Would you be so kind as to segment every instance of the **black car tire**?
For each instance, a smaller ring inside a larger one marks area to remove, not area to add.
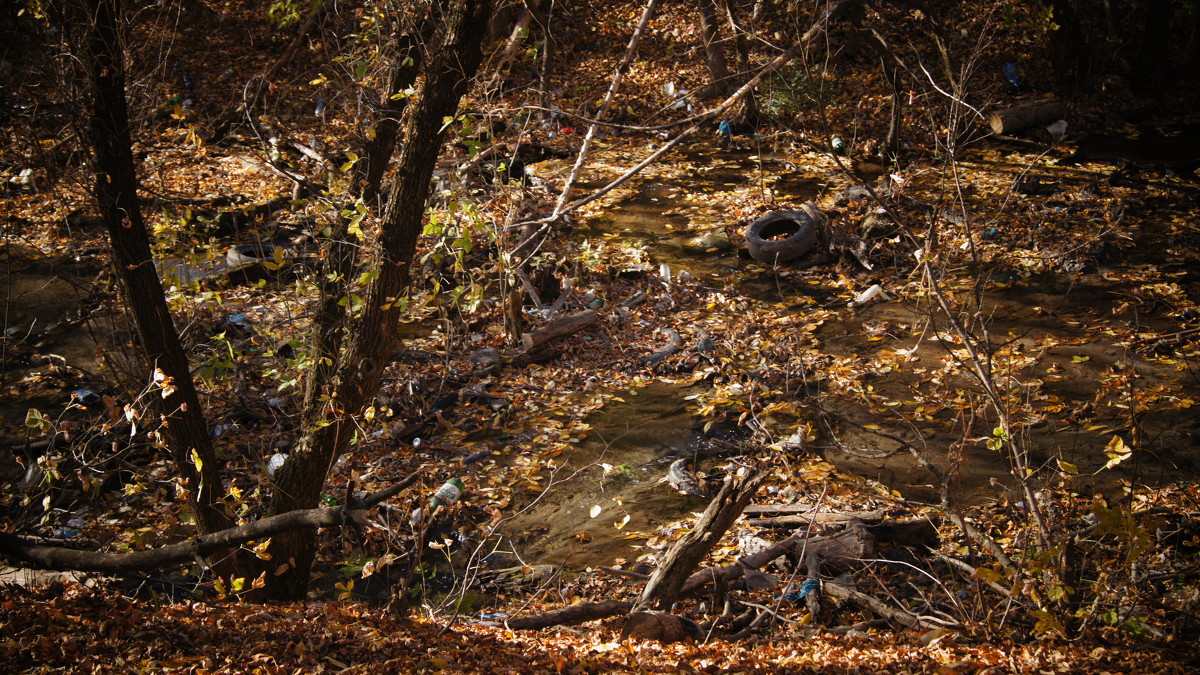
[[[760,262],[771,264],[784,263],[803,256],[811,250],[817,242],[818,237],[817,228],[810,214],[800,211],[785,210],[768,214],[752,222],[747,228],[745,234],[746,245],[752,258]]]

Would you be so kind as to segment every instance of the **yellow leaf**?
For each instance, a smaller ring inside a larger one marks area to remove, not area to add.
[[[1104,449],[1104,453],[1108,460],[1105,465],[1104,469],[1112,468],[1129,458],[1133,452],[1124,444],[1123,440],[1119,435],[1114,435]]]
[[[259,559],[266,560],[271,560],[271,554],[266,550],[270,547],[271,539],[268,539],[253,547],[253,552]]]
[[[1003,580],[1005,575],[991,568],[985,567],[977,568],[973,576],[982,581],[995,583]]]

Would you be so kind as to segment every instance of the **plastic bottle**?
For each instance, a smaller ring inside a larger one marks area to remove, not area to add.
[[[879,284],[875,284],[865,290],[856,296],[854,300],[847,305],[852,308],[862,306],[877,298],[881,300],[885,301],[890,299]]]

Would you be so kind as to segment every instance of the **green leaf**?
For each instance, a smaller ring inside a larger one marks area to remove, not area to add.
[[[25,423],[26,428],[32,429],[36,429],[42,432],[49,432],[52,428],[50,421],[46,419],[40,411],[36,409],[30,408],[27,412]]]

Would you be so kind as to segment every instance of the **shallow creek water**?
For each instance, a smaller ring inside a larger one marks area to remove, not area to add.
[[[663,482],[668,462],[704,444],[699,422],[685,407],[687,391],[657,384],[593,415],[587,422],[596,429],[586,441],[564,456],[554,489],[505,525],[514,546],[529,561],[562,564],[575,568],[636,559],[644,550],[644,533],[704,507],[703,500],[679,495]],[[757,300],[801,309],[809,297],[826,304],[833,294],[762,270],[733,247],[695,246],[696,239],[730,224],[719,208],[721,191],[757,182],[774,190],[780,208],[795,208],[826,187],[776,160],[742,157],[716,158],[707,171],[686,176],[681,182],[648,178],[597,217],[582,223],[580,235],[643,245],[653,267],[666,262],[676,272],[686,270],[703,282]],[[1112,370],[1126,367],[1139,373],[1139,387],[1152,388],[1180,378],[1178,373],[1099,336],[1090,327],[1112,320],[1111,309],[1128,286],[1102,271],[1071,280],[1050,275],[1008,280],[984,294],[994,335],[1013,335],[1022,348],[1039,356],[1026,377],[1047,379],[1044,391],[1067,405],[1085,408],[1096,394],[1096,383]],[[1081,495],[1112,489],[1118,479],[1155,483],[1185,479],[1200,470],[1200,417],[1167,409],[1145,411],[1138,420],[1146,432],[1138,459],[1096,477],[1105,460],[1101,450],[1122,421],[1113,417],[1105,428],[1067,427],[1050,423],[1031,425],[1023,441],[1035,469],[1062,460],[1080,467],[1072,486]],[[876,303],[824,324],[818,334],[824,354],[869,357],[883,348],[913,350],[905,371],[872,380],[871,385],[900,399],[922,386],[914,373],[940,366],[947,353],[919,330],[925,317],[910,304]],[[911,499],[938,502],[939,490],[905,449],[862,428],[883,426],[901,437],[909,430],[895,418],[885,419],[865,406],[839,405],[838,413],[846,422],[832,439],[826,435],[814,448],[843,472],[875,480]],[[1007,463],[981,442],[968,444],[959,470],[963,499],[971,502],[1005,496],[1017,501]],[[948,449],[961,437],[949,431],[925,435],[926,455],[944,469],[949,466]],[[985,422],[973,433],[987,435],[994,425]],[[1058,336],[1063,344],[1048,346],[1041,339]],[[605,472],[601,464],[625,466],[625,470]],[[1193,373],[1189,387],[1195,391],[1199,383]],[[879,329],[889,335],[883,342],[877,337]],[[779,175],[800,175],[783,181]]]
[[[698,458],[702,470],[716,462],[721,449],[704,435],[685,398],[696,389],[659,382],[623,395],[587,420],[593,431],[562,456],[548,492],[510,517],[503,529],[521,560],[579,567],[637,559],[646,540],[658,527],[704,509],[705,500],[679,495],[663,482],[670,461],[684,457]],[[766,270],[745,258],[724,234],[742,224],[729,222],[722,194],[750,186],[771,192],[780,208],[795,208],[825,188],[819,179],[778,159],[742,153],[718,153],[677,178],[648,177],[638,181],[600,215],[579,223],[578,236],[644,246],[648,264],[668,264],[676,274],[685,269],[703,283],[758,301],[802,308],[808,296],[826,303],[835,293]],[[1167,381],[1172,374],[1086,331],[1105,317],[1123,286],[1099,273],[1071,282],[1051,277],[1025,279],[986,294],[996,332],[1016,334],[1034,351],[1041,335],[1063,335],[1077,342],[1044,350],[1038,367],[1058,373],[1049,390],[1069,404],[1084,404],[1094,396],[1093,384],[1106,369],[1119,365],[1135,368],[1149,387]],[[70,282],[96,272],[91,266],[59,268],[44,261],[32,263],[5,249],[9,273],[5,298],[6,328],[20,333],[72,318],[87,286]],[[936,492],[908,454],[864,431],[845,426],[836,439],[824,438],[816,449],[841,470],[878,481],[912,498],[936,499]],[[825,324],[818,333],[822,351],[835,355],[869,356],[884,347],[863,328],[869,323],[891,334],[887,349],[916,349],[919,338],[912,329],[922,320],[913,307],[898,303],[878,303]],[[1198,469],[1199,417],[1150,411],[1142,419],[1152,460],[1136,467],[1147,482],[1193,477]],[[1045,425],[1029,431],[1035,463],[1057,456],[1089,472],[1104,464],[1100,449],[1112,431],[1080,431]],[[995,497],[1009,479],[1005,465],[979,443],[961,467],[964,487],[970,498]],[[56,353],[84,371],[96,363],[97,343],[84,331],[50,331],[39,351]],[[35,402],[22,397],[18,387],[6,386],[2,413],[16,423]],[[914,352],[912,368],[932,367],[945,352],[926,343]],[[949,433],[925,438],[934,460],[942,460],[955,437]],[[857,425],[879,424],[878,414],[848,406],[838,412]],[[912,383],[897,375],[872,381],[873,387],[901,392]],[[5,385],[16,383],[27,369],[6,353]],[[1085,478],[1080,483],[1080,492],[1096,488]]]
[[[534,562],[558,564],[577,569],[589,565],[608,565],[620,558],[635,559],[642,551],[646,538],[660,526],[705,508],[706,500],[680,495],[662,482],[672,461],[686,457],[696,459],[700,464],[721,451],[700,430],[701,426],[685,406],[688,387],[659,382],[620,395],[623,401],[612,402],[588,419],[593,428],[586,439],[563,453],[546,493],[516,514],[502,529],[512,540],[503,546]]]

